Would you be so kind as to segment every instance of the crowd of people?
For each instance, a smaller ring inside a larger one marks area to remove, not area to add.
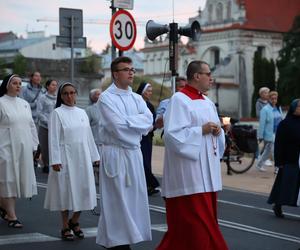
[[[21,79],[18,75],[12,74],[5,77],[0,88],[0,216],[13,228],[23,228],[22,224],[15,212],[16,198],[28,198],[38,194],[34,167],[41,158],[44,173],[49,173],[44,208],[61,213],[61,239],[72,242],[75,237],[82,239],[84,234],[80,226],[81,211],[94,209],[97,205],[95,180],[99,184],[100,202],[100,213],[96,243],[108,249],[131,249],[130,245],[152,239],[148,197],[161,191],[165,200],[168,230],[157,248],[158,250],[209,249],[224,250],[228,248],[218,225],[217,210],[217,193],[222,190],[221,169],[220,160],[225,150],[225,137],[215,104],[207,97],[212,81],[210,67],[206,62],[197,60],[190,62],[187,68],[186,77],[177,77],[176,82],[176,93],[169,99],[162,100],[156,111],[151,102],[152,86],[149,82],[141,82],[135,93],[131,88],[134,78],[135,71],[132,60],[127,57],[117,57],[111,64],[112,84],[103,92],[99,89],[90,90],[90,105],[84,110],[76,106],[77,90],[73,83],[67,82],[60,84],[54,79],[47,80],[44,88],[41,84],[41,76],[39,72],[33,72],[26,87],[21,88]],[[268,158],[274,159],[279,171],[268,201],[273,207],[276,217],[283,217],[282,205],[296,206],[300,204],[299,185],[300,174],[299,167],[300,137],[299,131],[300,103],[299,99],[293,101],[284,120],[281,108],[277,105],[278,93],[262,87],[259,92],[260,96],[257,102],[256,111],[260,119],[258,139],[264,142],[263,151],[257,163],[257,169],[262,172]],[[151,165],[153,136],[156,129],[161,129],[165,145],[164,172],[161,185],[153,174]]]

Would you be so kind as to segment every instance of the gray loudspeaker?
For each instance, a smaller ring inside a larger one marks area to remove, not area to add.
[[[148,39],[152,41],[156,39],[155,38],[163,34],[168,32],[169,30],[169,29],[168,25],[163,25],[156,23],[152,20],[149,20],[146,25],[146,34]]]
[[[192,23],[184,27],[180,27],[178,31],[179,34],[185,36],[192,38],[193,41],[198,41],[200,37],[201,33],[201,27],[199,22],[197,21],[193,21]]]

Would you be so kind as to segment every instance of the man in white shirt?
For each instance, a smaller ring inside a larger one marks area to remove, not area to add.
[[[171,99],[164,117],[165,141],[165,154],[164,169],[162,185],[162,194],[166,199],[166,206],[168,230],[159,246],[156,250],[180,250],[184,249],[219,250],[224,250],[228,249],[217,222],[217,194],[222,188],[220,161],[224,151],[225,145],[224,133],[220,126],[220,123],[214,103],[202,94],[208,91],[212,81],[211,74],[208,64],[202,61],[193,61],[188,65],[187,72],[187,77],[188,83],[181,91],[174,94]]]
[[[101,150],[100,173],[100,197],[101,213],[98,225],[98,231],[96,243],[110,249],[131,249],[129,245],[142,241],[151,240],[151,227],[148,203],[148,198],[140,143],[142,135],[146,135],[152,129],[153,115],[140,95],[133,92],[130,86],[133,81],[135,70],[132,65],[132,60],[127,57],[119,57],[114,60],[111,65],[112,77],[114,82],[101,95],[97,104],[99,108],[100,117],[99,136],[102,146]]]

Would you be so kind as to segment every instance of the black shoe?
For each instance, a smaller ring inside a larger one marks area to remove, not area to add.
[[[122,245],[113,247],[109,248],[105,248],[107,249],[114,250],[131,250],[130,245]]]
[[[44,166],[42,170],[42,172],[48,174],[49,172],[49,166]]]
[[[158,189],[153,188],[149,187],[147,191],[148,191],[148,196],[151,196],[160,192]]]
[[[281,205],[277,205],[275,204],[272,208],[276,217],[280,218],[284,218],[284,216],[282,210]]]

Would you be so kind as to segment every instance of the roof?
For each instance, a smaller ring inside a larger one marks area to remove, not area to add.
[[[133,62],[133,66],[134,68],[139,70],[143,70],[143,54],[142,52],[138,52],[133,50],[129,50],[124,52],[123,55],[131,58]],[[102,60],[102,68],[105,69],[110,69],[111,61],[111,53],[107,53],[109,54],[103,54],[101,55],[103,59]]]
[[[245,29],[259,30],[280,32],[287,32],[291,27],[295,16],[300,15],[300,0],[266,0],[268,1],[260,0],[237,0],[238,4],[242,4],[245,6],[246,14],[246,22],[240,26]]]
[[[25,39],[16,39],[3,42],[0,43],[0,51],[14,51],[19,50],[23,48],[39,42],[44,41],[49,39],[49,37],[45,38],[41,38]]]
[[[283,33],[288,32],[291,28],[295,17],[300,14],[300,0],[234,0],[235,2],[240,8],[245,10],[245,20],[240,19],[236,20],[231,24],[227,24],[224,26],[210,27],[204,28],[204,32],[212,32],[235,29],[255,30],[259,31],[276,32]]]

